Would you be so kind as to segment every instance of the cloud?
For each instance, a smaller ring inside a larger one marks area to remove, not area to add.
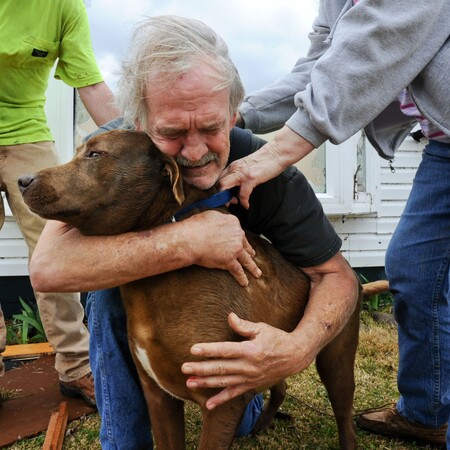
[[[311,25],[317,9],[318,0],[309,0],[295,3],[291,0],[229,0],[225,2],[206,0],[174,1],[130,0],[126,2],[122,0],[86,0],[94,50],[98,63],[107,82],[114,91],[121,59],[127,47],[134,25],[148,16],[167,14],[173,14],[195,18],[201,20],[216,30],[227,42],[232,58],[239,70],[247,92],[260,88],[291,70],[296,60],[305,53],[308,47],[307,36],[311,29]]]
[[[115,54],[111,53],[105,52],[98,59],[97,57],[97,62],[100,68],[105,81],[109,86],[115,85],[117,79],[120,71],[120,59]]]

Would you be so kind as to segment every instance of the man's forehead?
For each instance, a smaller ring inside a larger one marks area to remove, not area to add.
[[[189,93],[196,95],[205,96],[213,98],[229,97],[229,86],[224,82],[224,78],[216,71],[211,71],[211,67],[199,61],[199,64],[177,75],[170,73],[151,73],[146,76],[144,90],[146,98],[149,104],[161,100],[162,95],[165,98],[173,96],[178,97],[180,94],[184,96],[189,96]]]
[[[179,116],[172,119],[168,118],[160,117],[156,117],[154,121],[154,125],[159,129],[176,130],[187,130],[194,127],[201,129],[209,129],[214,130],[223,127],[226,123],[225,117],[218,117],[212,118],[199,115],[192,118],[188,117],[184,118]]]

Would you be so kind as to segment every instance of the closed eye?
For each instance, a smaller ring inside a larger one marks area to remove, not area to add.
[[[163,139],[172,140],[176,140],[178,139],[186,133],[182,131],[169,131],[171,132],[160,133],[160,135]]]

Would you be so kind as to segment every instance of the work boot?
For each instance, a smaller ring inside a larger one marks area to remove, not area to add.
[[[399,414],[394,405],[393,407],[359,415],[356,421],[359,427],[365,430],[379,434],[385,435],[407,440],[412,440],[428,444],[445,447],[446,443],[446,439],[447,425],[437,428],[431,428],[409,421]]]
[[[64,396],[69,397],[81,397],[92,407],[96,408],[95,392],[94,387],[94,381],[92,371],[83,377],[75,381],[67,382],[60,381],[60,391]]]

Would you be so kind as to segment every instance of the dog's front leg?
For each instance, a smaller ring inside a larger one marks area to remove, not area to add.
[[[184,405],[184,402],[170,395],[160,388],[153,379],[149,378],[138,363],[137,367],[148,408],[151,422],[154,440],[158,449],[167,450],[185,450],[185,445]]]

